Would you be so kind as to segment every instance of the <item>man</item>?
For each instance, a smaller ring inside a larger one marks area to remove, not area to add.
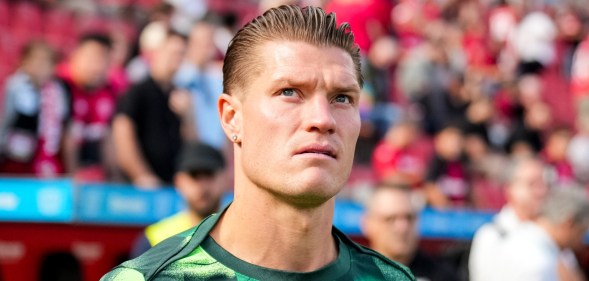
[[[515,161],[509,169],[511,173],[508,185],[505,192],[507,203],[495,217],[492,222],[482,226],[475,234],[471,248],[469,263],[470,278],[472,281],[499,280],[498,275],[500,270],[498,266],[498,252],[509,236],[524,223],[535,220],[539,215],[542,207],[548,195],[549,190],[544,179],[544,165],[540,160],[533,158],[523,158]],[[573,275],[579,275],[578,266],[573,256],[572,261],[562,265]],[[562,261],[571,260],[572,253],[568,250],[564,250]]]
[[[4,96],[4,113],[0,123],[0,173],[16,175],[18,174],[41,177],[54,177],[64,173],[65,169],[62,157],[65,126],[69,118],[69,100],[62,86],[54,77],[54,70],[56,54],[47,43],[40,41],[32,41],[23,48],[20,67],[16,72],[7,79]]]
[[[106,152],[112,151],[110,125],[115,107],[117,92],[115,87],[108,81],[107,77],[111,59],[112,44],[110,39],[103,34],[95,33],[82,36],[79,40],[78,45],[67,62],[59,66],[57,70],[57,75],[63,82],[71,100],[71,120],[64,146],[67,171],[75,173],[76,178],[88,181],[103,181],[113,174],[114,161],[112,156]]]
[[[362,221],[362,230],[369,242],[371,248],[389,258],[408,266],[418,280],[441,281],[454,281],[461,280],[453,272],[452,268],[429,257],[418,249],[419,238],[417,226],[418,216],[418,209],[414,195],[408,187],[396,185],[384,185],[377,188],[366,206],[366,212]]]
[[[228,49],[224,64],[224,92],[219,99],[219,109],[222,126],[234,145],[235,182],[233,203],[221,213],[207,218],[197,227],[160,243],[138,259],[127,262],[113,270],[102,280],[162,280],[167,278],[213,280],[414,280],[408,269],[372,251],[354,243],[332,225],[335,196],[342,188],[352,168],[354,149],[360,127],[358,100],[362,83],[359,52],[347,24],[337,25],[334,14],[326,15],[321,9],[313,7],[283,6],[269,10],[249,23],[237,33]]]
[[[469,175],[463,157],[463,149],[464,137],[462,132],[458,127],[448,126],[436,134],[434,141],[434,154],[427,168],[425,179],[424,193],[428,202],[432,207],[442,209],[452,207],[467,207],[470,203],[470,192]]]
[[[562,260],[561,256],[564,249],[578,249],[583,246],[584,237],[589,227],[589,201],[585,189],[574,187],[565,187],[552,190],[537,220],[523,225],[511,234],[500,249],[498,263],[500,276],[496,280],[514,281],[519,280],[542,281],[565,280],[581,280],[585,278],[579,278],[569,275],[563,275]]]
[[[191,143],[185,145],[180,152],[177,165],[177,171],[174,176],[174,185],[177,191],[185,201],[188,209],[147,227],[141,237],[137,240],[132,252],[132,256],[136,257],[143,253],[153,246],[174,235],[197,225],[205,218],[219,210],[220,200],[223,193],[225,160],[220,152],[209,145],[197,143]]]
[[[199,141],[206,143],[218,149],[223,150],[229,148],[228,142],[220,123],[219,117],[216,104],[218,98],[222,92],[222,77],[220,65],[213,65],[216,48],[214,44],[214,35],[216,26],[212,22],[201,20],[195,24],[189,36],[188,49],[185,60],[178,71],[175,77],[175,84],[180,88],[190,91],[193,102],[193,114],[195,118],[195,125]]]
[[[511,232],[523,223],[534,219],[538,216],[540,209],[548,194],[548,188],[543,177],[544,168],[543,163],[536,159],[532,158],[525,158],[514,162],[508,170],[512,173],[509,176],[509,182],[505,190],[506,204],[501,210],[493,219],[491,223],[483,225],[475,234],[471,248],[469,260],[469,267],[470,277],[473,281],[496,280],[497,269],[496,266],[496,252],[499,246],[504,242],[504,238]]]
[[[113,123],[113,135],[118,163],[122,170],[136,186],[144,188],[153,188],[163,185],[172,183],[175,160],[183,142],[192,138],[192,119],[189,93],[174,90],[173,83],[173,78],[180,65],[185,52],[186,46],[185,38],[179,34],[170,31],[166,33],[166,37],[157,48],[150,62],[150,73],[147,79],[131,88],[129,92],[119,100],[117,111]]]

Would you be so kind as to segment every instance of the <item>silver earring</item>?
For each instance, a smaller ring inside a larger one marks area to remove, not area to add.
[[[233,134],[235,135],[232,135],[232,139],[233,141],[237,141],[237,137],[238,139],[237,135]]]

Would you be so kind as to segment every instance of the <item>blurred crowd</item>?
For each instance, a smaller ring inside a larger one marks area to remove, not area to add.
[[[182,146],[202,142],[231,160],[231,146],[221,128],[217,111],[217,98],[222,92],[222,58],[231,38],[243,24],[270,7],[281,4],[316,5],[336,14],[339,22],[350,22],[362,54],[365,84],[360,103],[362,126],[356,150],[355,164],[345,196],[367,199],[361,186],[379,187],[369,201],[362,228],[374,249],[411,267],[414,272],[442,280],[468,279],[467,274],[433,261],[418,249],[416,223],[419,210],[424,204],[438,209],[461,208],[500,211],[493,223],[482,228],[475,237],[469,266],[471,280],[484,280],[506,272],[523,280],[547,280],[518,275],[518,260],[534,260],[514,253],[535,253],[541,268],[551,268],[550,279],[558,272],[560,280],[584,280],[572,251],[578,248],[588,224],[587,195],[579,191],[589,188],[589,5],[582,0],[267,0],[214,1],[210,0],[50,0],[22,1],[0,0],[0,175],[48,177],[71,176],[78,182],[127,182],[144,189],[178,185],[178,172],[198,180],[216,174],[219,164],[204,163],[191,171],[182,163]],[[527,222],[534,222],[516,235],[504,235]],[[223,170],[225,179],[232,173]]]
[[[192,1],[102,0],[73,1],[59,0],[20,1],[0,0],[0,82],[2,86],[0,132],[0,174],[45,177],[69,175],[79,182],[109,181],[131,183],[148,189],[171,184],[181,144],[197,141],[210,145],[230,157],[231,148],[219,124],[215,101],[222,91],[222,58],[232,36],[243,24],[270,7],[281,4],[316,5],[336,14],[339,22],[350,22],[363,56],[365,85],[360,106],[362,125],[350,186],[362,181],[407,185],[421,194],[427,204],[436,208],[466,208],[498,210],[505,204],[504,190],[511,161],[534,155],[546,165],[541,176],[551,185],[575,183],[586,187],[589,182],[589,124],[589,7],[581,1],[521,0],[377,0]]]

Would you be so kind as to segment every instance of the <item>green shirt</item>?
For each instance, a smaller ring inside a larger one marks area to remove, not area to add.
[[[216,214],[207,218],[198,226],[163,241],[139,257],[123,263],[104,276],[101,280],[106,281],[181,280],[331,280],[356,280],[360,281],[377,280],[414,281],[415,279],[407,268],[369,249],[355,243],[334,227],[332,232],[338,245],[338,256],[335,261],[316,271],[303,273],[275,270],[251,264],[237,258],[216,243],[209,233],[219,219],[220,215]]]

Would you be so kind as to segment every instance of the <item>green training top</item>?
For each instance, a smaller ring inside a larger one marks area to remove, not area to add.
[[[369,249],[355,243],[334,227],[332,232],[338,245],[338,256],[335,261],[316,271],[303,273],[282,271],[262,267],[248,263],[234,256],[216,243],[209,233],[220,218],[221,214],[214,214],[203,221],[200,225],[165,240],[137,258],[123,263],[104,276],[101,281],[185,280],[305,280],[355,280],[359,281],[380,280],[415,281],[414,277],[407,268]]]

